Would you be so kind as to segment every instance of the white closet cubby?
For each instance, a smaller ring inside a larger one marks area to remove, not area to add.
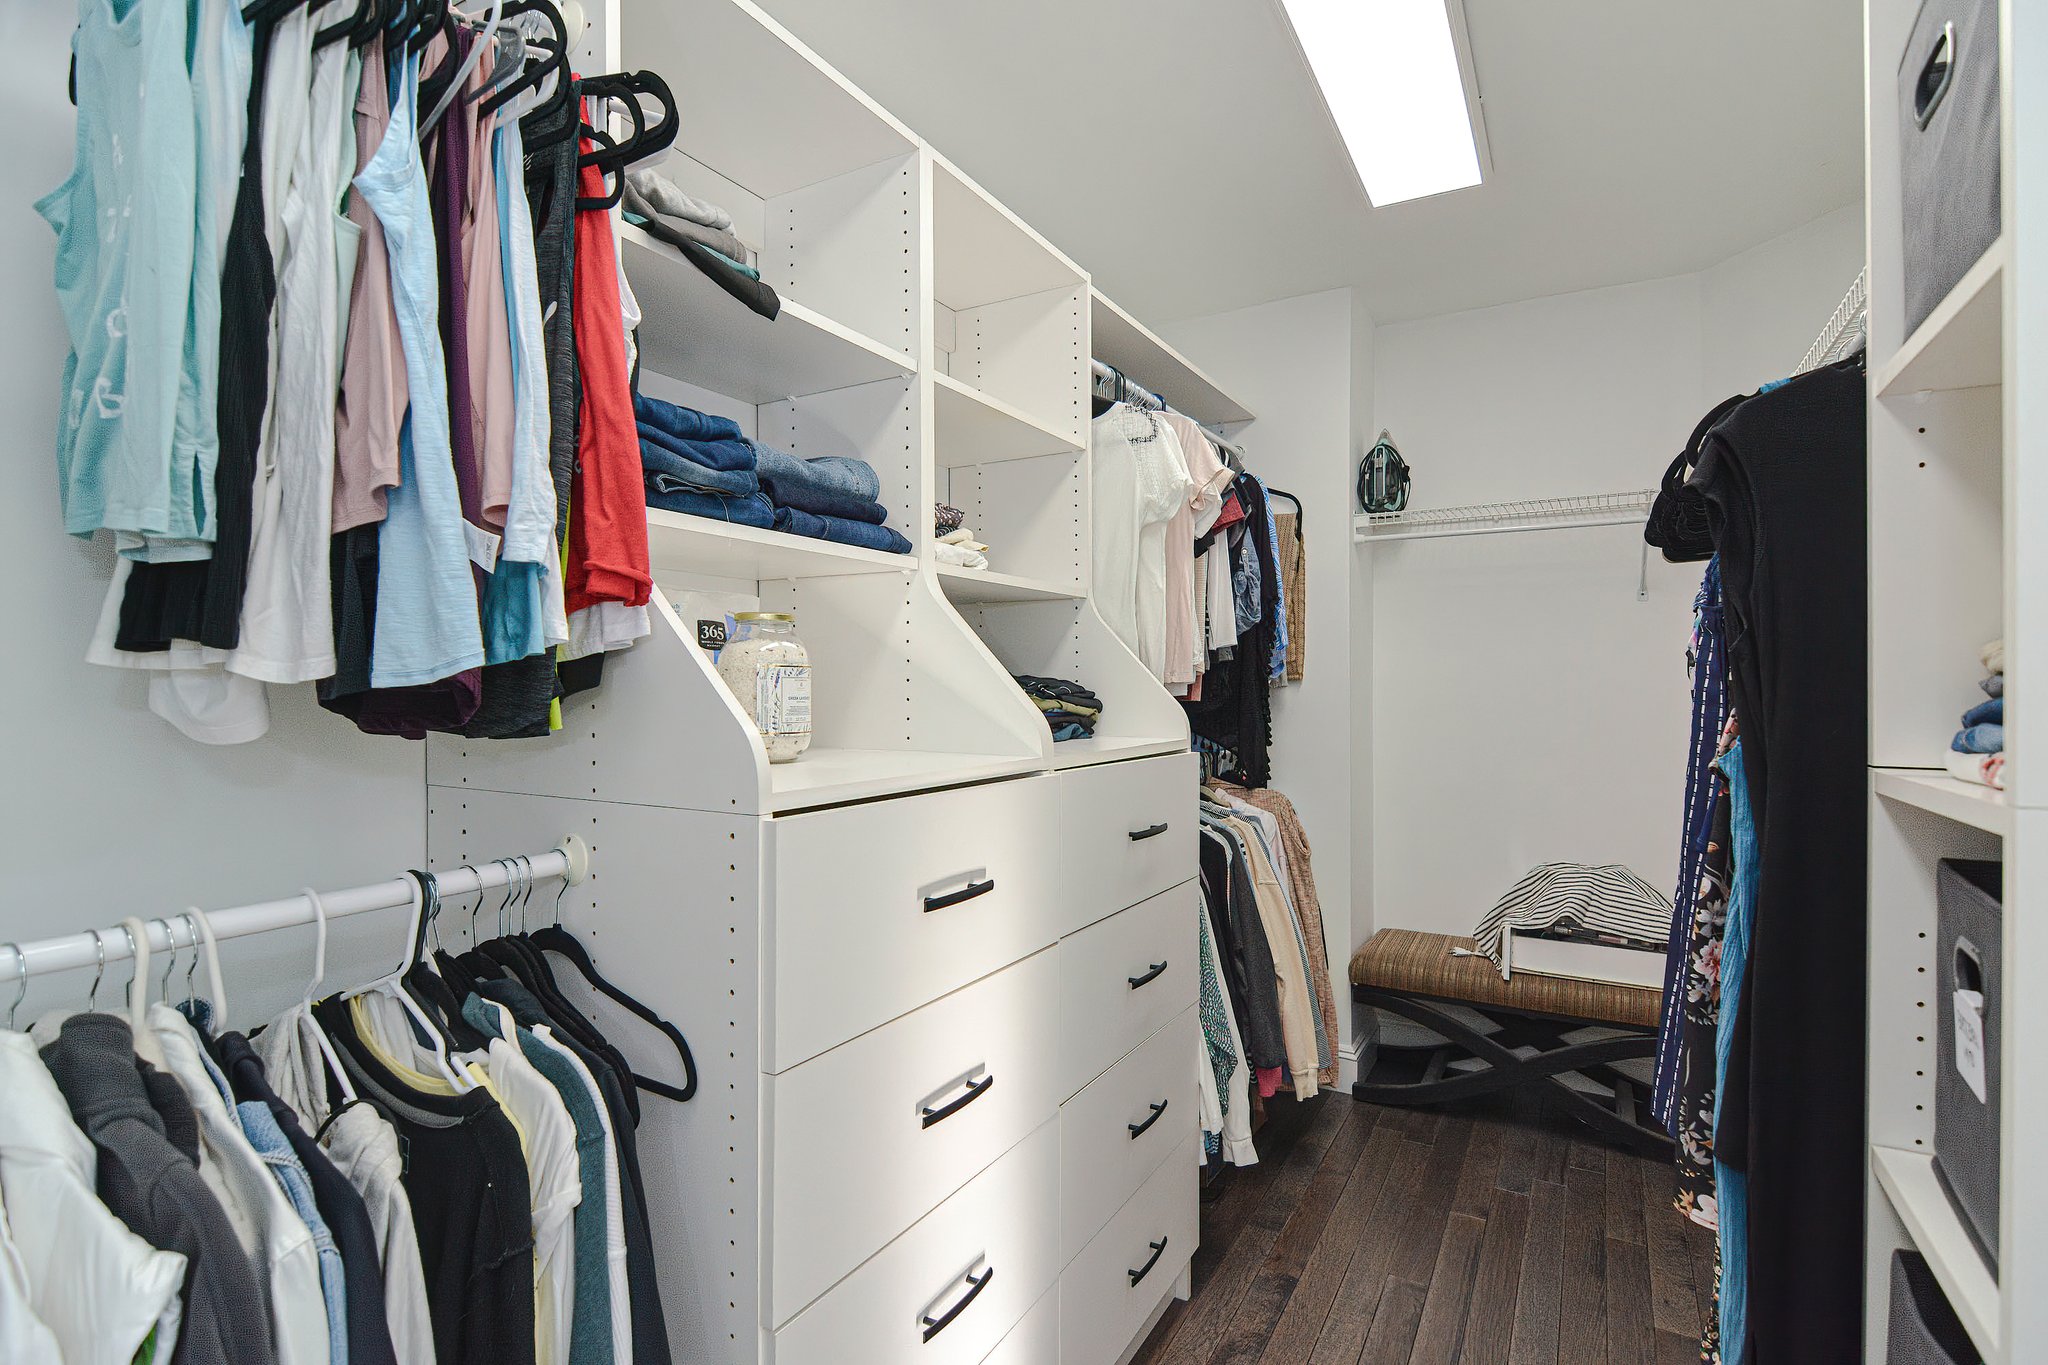
[[[1866,1362],[1886,1360],[1891,1253],[1909,1247],[1923,1254],[1985,1362],[2010,1365],[2041,1358],[2048,1345],[2048,1225],[2038,1216],[2048,1192],[2032,1140],[2048,1120],[2048,935],[2048,770],[2048,728],[2030,725],[2048,644],[2048,492],[2042,486],[2045,287],[2024,268],[2043,231],[2039,196],[2027,190],[2048,170],[2048,147],[2036,126],[2048,34],[2025,5],[2001,5],[2003,221],[2001,236],[1919,328],[1906,331],[1897,74],[1919,0],[1866,0],[1867,184],[1869,268],[1870,803],[1868,1129],[1871,1146],[1866,1218]],[[1936,869],[1949,856],[2003,860],[2002,1013],[1990,1022],[2001,1056],[2001,1213],[1997,1272],[1977,1251],[1934,1166],[1935,1087],[1952,1018],[1937,922]],[[1960,713],[1980,698],[1978,649],[1992,638],[2006,642],[2007,758],[2004,793],[1947,776],[1943,760]]]
[[[1072,1102],[1121,1065],[1135,1114],[1159,1099],[1138,1059],[1172,1053],[1196,1003],[1192,969],[1139,979],[1154,962],[1191,960],[1197,776],[1182,710],[1105,625],[1090,599],[1089,276],[747,0],[586,0],[594,28],[577,50],[587,69],[656,71],[676,94],[680,132],[661,168],[686,191],[726,206],[783,306],[761,319],[647,231],[620,225],[621,263],[641,308],[641,392],[734,419],[748,435],[801,456],[854,455],[871,463],[908,555],[889,554],[657,510],[649,513],[652,636],[606,659],[601,686],[563,701],[561,733],[530,744],[433,739],[427,757],[430,854],[454,862],[576,829],[594,848],[590,895],[563,915],[610,977],[659,1009],[691,1040],[701,1088],[688,1105],[654,1100],[639,1134],[668,1328],[676,1359],[716,1365],[843,1365],[850,1361],[1112,1363],[1188,1284],[1195,1224],[1192,1102],[1136,1140],[1117,1104]],[[774,765],[699,643],[698,623],[751,609],[790,612],[813,660],[813,744],[796,762]],[[1096,738],[1059,745],[1012,673],[1075,678],[1106,703]],[[1063,1245],[1064,1149],[1113,1140],[1124,1160],[1090,1176],[1097,1230]],[[931,507],[953,501],[991,549],[988,571],[938,565]],[[1116,1022],[1077,1048],[1055,1024],[1070,996]],[[1140,1285],[1126,1275],[1166,1236],[1174,1249]],[[594,1008],[638,1060],[639,1026]]]

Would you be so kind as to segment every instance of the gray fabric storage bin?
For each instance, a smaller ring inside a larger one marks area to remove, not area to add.
[[[1902,1250],[1893,1252],[1886,1365],[1982,1365],[1982,1359],[1947,1300],[1925,1259],[1916,1252]]]
[[[2001,862],[1943,859],[1937,869],[1938,931],[1936,946],[1940,997],[1929,1002],[1940,1044],[1935,1099],[1935,1170],[1988,1264],[1996,1270],[1999,1226],[2000,1096],[2000,1019],[2002,984],[2002,866]],[[1955,992],[1972,989],[1983,996],[1982,1024],[1984,1098],[1980,1099],[1959,1068]]]
[[[1998,0],[1924,0],[1898,69],[1902,196],[1905,321],[1908,334],[1919,326],[1999,236],[2001,230],[2000,53]]]

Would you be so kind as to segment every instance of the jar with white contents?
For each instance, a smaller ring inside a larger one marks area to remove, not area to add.
[[[735,614],[735,630],[718,655],[717,671],[742,708],[752,716],[771,764],[795,761],[811,743],[811,673],[808,652],[796,634],[791,614],[748,612]]]

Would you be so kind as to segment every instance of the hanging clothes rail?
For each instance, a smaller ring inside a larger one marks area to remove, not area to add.
[[[444,900],[512,885],[560,880],[566,885],[577,885],[588,875],[589,847],[580,837],[570,833],[553,849],[432,874]],[[22,979],[127,960],[133,957],[127,935],[117,926],[17,945],[0,943],[10,960],[0,971],[0,980]],[[207,913],[207,923],[217,941],[316,923],[314,907],[305,895],[296,896]],[[328,920],[413,905],[416,883],[408,876],[321,895],[322,908]],[[179,918],[175,911],[148,920],[146,925],[152,953],[173,949],[169,926]]]
[[[1801,374],[1841,359],[1854,352],[1856,345],[1867,339],[1868,272],[1867,266],[1858,275],[1793,373]]]
[[[1650,490],[1453,507],[1396,513],[1359,515],[1354,521],[1354,541],[1375,543],[1401,540],[1635,524],[1644,521],[1656,495]]]

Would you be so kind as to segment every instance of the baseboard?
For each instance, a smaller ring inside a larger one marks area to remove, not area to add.
[[[1375,1018],[1371,1011],[1361,1011],[1363,1015],[1351,1040],[1338,1048],[1338,1088],[1348,1094],[1363,1074],[1369,1074],[1375,1062],[1379,1043]]]

